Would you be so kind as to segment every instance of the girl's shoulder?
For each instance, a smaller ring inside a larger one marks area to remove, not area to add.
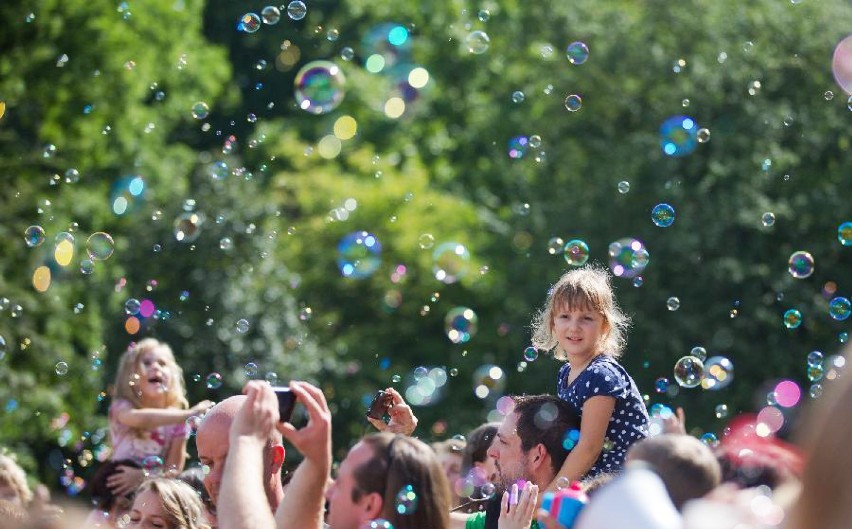
[[[110,405],[109,410],[111,414],[119,412],[126,410],[135,408],[132,402],[126,399],[120,398],[115,398]]]

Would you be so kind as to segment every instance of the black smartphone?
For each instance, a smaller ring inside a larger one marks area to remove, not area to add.
[[[296,396],[289,387],[272,387],[278,399],[280,422],[289,422],[295,406]]]
[[[383,390],[379,390],[376,394],[366,413],[367,417],[379,420],[383,419],[387,415],[392,403],[393,396],[389,393]]]

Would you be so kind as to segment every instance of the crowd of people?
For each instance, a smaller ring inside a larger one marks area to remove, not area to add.
[[[332,415],[322,389],[307,382],[291,381],[288,389],[305,410],[307,424],[299,429],[281,415],[279,396],[269,383],[250,380],[241,393],[215,404],[206,400],[191,407],[186,399],[182,373],[169,346],[151,338],[132,345],[120,360],[109,413],[112,454],[88,484],[93,509],[86,513],[55,507],[42,486],[33,493],[21,468],[10,455],[0,455],[0,529],[92,527],[112,528],[221,529],[599,529],[809,528],[840,529],[852,519],[852,474],[846,449],[852,442],[852,423],[846,410],[852,402],[852,378],[841,375],[808,412],[796,446],[767,435],[747,419],[734,422],[714,449],[686,433],[683,412],[667,417],[663,434],[650,435],[648,412],[634,381],[618,361],[629,320],[618,307],[606,271],[586,266],[566,273],[553,287],[533,324],[533,344],[565,361],[551,395],[515,395],[501,422],[481,424],[464,437],[429,445],[417,438],[417,417],[394,388],[384,390],[381,414],[368,419],[378,431],[358,439],[338,465],[332,459]],[[195,441],[201,468],[186,469],[187,422],[198,420]],[[301,454],[301,462],[284,480],[285,442]]]

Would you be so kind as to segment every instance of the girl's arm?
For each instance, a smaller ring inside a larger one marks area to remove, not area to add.
[[[556,491],[556,480],[564,476],[570,481],[576,481],[582,478],[594,464],[597,460],[602,450],[605,437],[609,422],[614,410],[616,401],[615,397],[605,396],[596,396],[588,399],[583,406],[579,441],[569,454],[558,473],[546,490]]]
[[[126,408],[116,412],[115,417],[119,422],[131,428],[138,429],[147,430],[166,425],[179,424],[185,421],[190,417],[202,414],[214,404],[210,401],[205,400],[189,409],[167,408]]]
[[[166,454],[164,469],[168,477],[175,477],[184,470],[186,459],[186,454],[187,438],[183,436],[172,438]]]

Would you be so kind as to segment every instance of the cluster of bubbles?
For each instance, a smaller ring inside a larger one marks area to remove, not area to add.
[[[344,99],[346,79],[342,69],[336,64],[329,61],[319,60],[306,63],[298,72],[294,81],[294,97],[299,108],[313,114],[325,114],[337,108]]]
[[[616,277],[635,278],[641,275],[649,263],[650,256],[648,251],[642,242],[636,239],[630,238],[623,238],[611,243],[608,248],[610,263],[610,268]]]
[[[727,358],[723,356],[714,356],[706,359],[706,351],[703,347],[697,346],[692,349],[691,354],[681,358],[674,364],[674,378],[678,385],[685,388],[693,388],[699,386],[706,390],[718,391],[728,387],[734,380],[734,364]]]
[[[364,231],[357,231],[346,235],[339,241],[337,248],[337,264],[342,276],[347,278],[362,279],[371,276],[379,267],[381,263],[381,255],[382,247],[378,239],[371,233]]]
[[[412,376],[413,382],[405,389],[404,396],[405,400],[411,404],[422,406],[431,405],[437,403],[441,398],[443,389],[448,381],[448,374],[445,368],[439,367],[427,368],[422,365],[414,369]]]
[[[456,344],[466,343],[476,334],[478,327],[478,318],[476,314],[471,308],[460,306],[450,309],[445,318],[445,332],[450,341]]]

